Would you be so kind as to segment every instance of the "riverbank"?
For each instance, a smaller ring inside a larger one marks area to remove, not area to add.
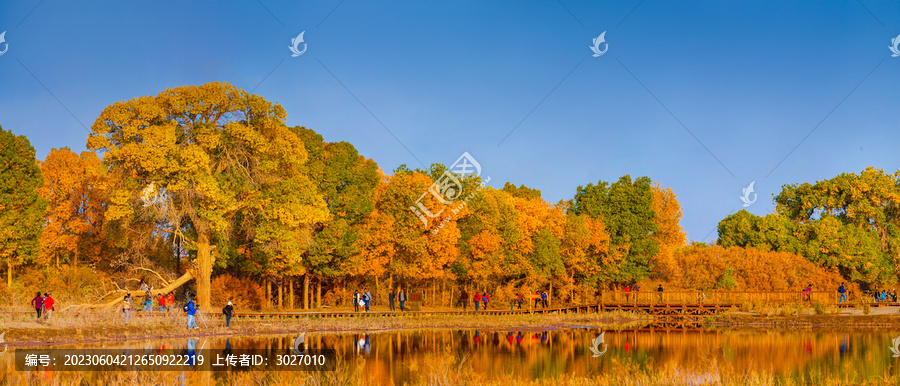
[[[756,312],[739,311],[708,317],[703,321],[703,325],[712,328],[725,327],[759,329],[794,329],[805,328],[810,329],[823,328],[830,329],[839,328],[868,329],[895,328],[900,325],[900,307],[893,306],[871,307],[867,313],[861,308],[852,308],[836,309],[827,314],[817,314],[811,310],[794,310],[794,312],[768,312],[764,313]]]
[[[231,326],[226,328],[222,317],[198,317],[197,324],[202,328],[190,330],[186,329],[186,316],[180,312],[152,316],[132,315],[128,325],[124,325],[124,319],[121,315],[98,311],[83,311],[76,316],[54,314],[49,322],[39,322],[31,315],[6,316],[0,319],[0,333],[5,332],[5,343],[13,347],[48,346],[99,342],[211,336],[236,336],[290,334],[299,332],[320,333],[363,332],[369,333],[381,331],[444,329],[520,330],[577,328],[581,327],[622,328],[652,322],[652,317],[641,314],[615,311],[592,314],[565,314],[545,315],[539,314],[492,316],[484,315],[451,315],[419,317],[339,318],[304,317],[293,319],[232,319]]]

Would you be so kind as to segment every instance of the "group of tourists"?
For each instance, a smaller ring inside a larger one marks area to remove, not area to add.
[[[35,308],[37,316],[37,320],[39,321],[43,318],[45,320],[49,321],[51,313],[54,309],[55,300],[51,296],[50,292],[44,293],[42,296],[41,292],[37,292],[35,297],[31,300],[31,305]]]
[[[407,296],[405,292],[401,289],[397,295],[394,291],[395,290],[391,289],[389,295],[389,307],[390,311],[395,311],[395,300],[399,301],[399,306],[401,311],[405,311],[405,303],[407,300]]]
[[[372,300],[372,294],[368,290],[364,288],[362,293],[358,290],[355,291],[353,295],[353,303],[355,312],[359,312],[361,306],[364,308],[364,312],[368,312],[370,308],[370,303]]]
[[[479,311],[479,304],[483,304],[482,309],[486,310],[491,297],[486,293],[480,294],[477,292],[473,295],[472,300],[474,305],[475,311]],[[464,295],[463,296],[467,298],[467,294],[463,291]]]
[[[352,301],[355,312],[359,312],[361,307],[365,313],[366,312],[370,311],[370,306],[374,306],[374,297],[368,289],[363,288],[362,292],[355,290],[353,294]],[[407,294],[401,289],[397,294],[392,288],[388,294],[389,308],[390,311],[396,311],[396,303],[399,302],[400,311],[405,311],[405,304],[407,300]]]
[[[882,290],[880,291],[876,290],[872,293],[875,302],[882,302],[880,303],[889,302],[897,303],[897,294],[895,288],[890,291]]]

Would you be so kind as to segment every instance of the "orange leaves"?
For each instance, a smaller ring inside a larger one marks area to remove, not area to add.
[[[732,289],[743,291],[798,291],[811,283],[818,290],[837,287],[843,279],[838,273],[820,267],[799,255],[785,252],[766,252],[751,248],[690,245],[675,250],[665,256],[664,263],[656,266],[653,272],[656,277],[679,289],[692,290]],[[730,281],[735,287],[731,288]]]
[[[683,213],[675,195],[671,188],[662,189],[658,183],[652,187],[653,198],[652,207],[655,213],[654,221],[659,228],[654,233],[654,239],[659,243],[660,247],[667,246],[677,247],[685,245],[686,236],[684,231],[680,224]]]
[[[51,150],[46,159],[40,165],[45,183],[38,193],[49,202],[44,217],[44,228],[40,241],[41,246],[40,257],[45,264],[64,262],[75,263],[84,255],[85,259],[95,262],[100,261],[108,244],[104,239],[104,212],[109,200],[108,192],[109,184],[105,168],[95,153],[86,151],[79,155],[66,148]]]

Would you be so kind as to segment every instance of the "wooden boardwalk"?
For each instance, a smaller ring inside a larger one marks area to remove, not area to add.
[[[674,292],[667,293],[647,292],[634,293],[618,292],[604,292],[599,298],[599,303],[583,305],[568,305],[552,307],[534,307],[532,302],[523,303],[523,309],[499,309],[459,311],[434,310],[424,311],[390,311],[348,312],[344,311],[284,312],[236,312],[234,317],[248,319],[290,319],[311,317],[330,318],[364,318],[481,315],[499,316],[533,314],[587,314],[613,310],[645,313],[657,317],[689,318],[710,316],[725,312],[738,310],[743,307],[791,305],[795,304],[804,307],[811,307],[815,304],[842,307],[850,307],[850,303],[841,303],[834,292],[812,292],[808,294],[793,292]],[[900,305],[900,303],[872,303],[873,306]]]
[[[848,293],[849,302],[839,302],[837,292],[815,292],[807,293],[795,292],[643,292],[605,292],[599,295],[592,304],[555,306],[551,307],[535,307],[533,300],[526,300],[522,305],[522,309],[493,309],[474,311],[470,305],[469,310],[385,311],[381,310],[366,312],[334,311],[283,311],[245,312],[237,309],[234,318],[262,320],[269,319],[326,318],[372,318],[483,315],[496,316],[538,314],[587,314],[613,310],[643,313],[664,319],[674,319],[711,316],[725,312],[762,306],[773,307],[792,305],[810,308],[817,304],[834,307],[849,307],[860,303],[860,298]],[[132,312],[132,317],[145,317],[169,315],[173,313],[184,314],[177,305],[174,310],[166,312],[152,311],[145,312],[136,310]],[[861,298],[874,307],[883,306],[900,306],[900,302],[873,302],[866,296]],[[13,314],[33,314],[33,311],[12,311]],[[219,312],[214,312],[206,316],[223,317]]]

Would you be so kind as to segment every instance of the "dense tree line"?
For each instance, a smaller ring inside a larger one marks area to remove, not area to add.
[[[646,177],[623,176],[614,182],[600,181],[575,188],[571,199],[549,204],[536,189],[507,183],[497,190],[475,175],[460,176],[458,187],[465,198],[452,202],[426,194],[448,169],[437,163],[425,170],[400,167],[388,174],[346,142],[327,142],[312,129],[285,126],[286,111],[279,105],[224,83],[173,88],[156,95],[115,103],[106,108],[93,124],[87,151],[77,155],[67,148],[53,150],[39,162],[26,138],[0,130],[0,156],[4,163],[0,191],[0,247],[11,284],[16,266],[35,268],[87,265],[103,272],[190,274],[196,281],[201,305],[210,306],[212,277],[221,276],[221,283],[264,283],[266,299],[277,293],[277,303],[295,304],[294,293],[300,293],[303,307],[349,298],[350,287],[371,284],[376,295],[401,286],[435,294],[437,287],[487,291],[500,297],[540,290],[567,301],[581,302],[604,290],[647,281],[667,282],[686,289],[790,289],[809,279],[829,283],[842,275],[857,282],[882,282],[895,278],[898,178],[872,169],[819,183],[786,186],[776,199],[778,212],[761,218],[742,211],[719,223],[720,246],[687,245],[680,223],[682,212],[675,193]],[[410,208],[420,198],[425,209],[439,216],[424,224]]]

